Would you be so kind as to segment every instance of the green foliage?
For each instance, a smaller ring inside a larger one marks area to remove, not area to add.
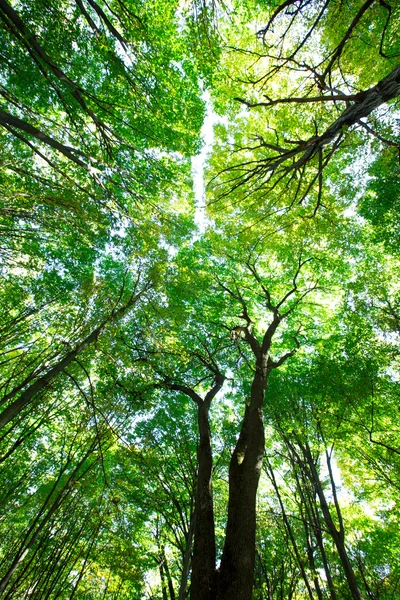
[[[369,170],[371,179],[368,183],[367,188],[360,204],[360,214],[368,220],[373,227],[373,234],[376,241],[384,241],[389,251],[395,254],[399,246],[400,234],[400,226],[398,217],[400,196],[400,181],[397,152],[391,150],[379,156]]]
[[[256,365],[249,337],[261,348],[277,314],[282,318],[271,342],[264,412],[266,447],[258,497],[256,562],[254,596],[257,600],[357,598],[348,583],[351,570],[364,597],[386,600],[399,595],[399,451],[398,404],[400,305],[398,249],[399,243],[398,91],[382,99],[374,111],[349,123],[342,115],[362,105],[363,94],[397,68],[399,8],[395,2],[248,1],[242,2],[139,0],[35,0],[0,4],[1,72],[0,95],[0,305],[0,414],[33,393],[0,431],[0,595],[6,600],[28,596],[41,599],[171,600],[189,598],[199,461],[198,408],[220,375],[225,381],[209,407],[217,561],[223,552],[229,493],[229,462],[249,406]],[[202,91],[209,90],[216,124],[205,167],[207,182],[205,215],[195,203],[190,159],[201,150],[200,132],[205,113]],[[195,226],[204,215],[202,231]]]

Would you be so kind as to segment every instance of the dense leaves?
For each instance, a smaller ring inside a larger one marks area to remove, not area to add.
[[[125,0],[0,1],[1,70],[0,93],[0,253],[1,257],[0,374],[0,594],[2,598],[167,600],[390,599],[399,596],[399,394],[400,300],[398,279],[399,203],[399,6],[392,0],[245,2],[181,2]],[[207,140],[213,121],[214,142],[202,151],[206,176],[205,203],[196,197],[191,160],[202,148],[201,130]]]

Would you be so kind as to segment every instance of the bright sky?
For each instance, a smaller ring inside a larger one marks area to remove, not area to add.
[[[214,138],[213,126],[222,119],[213,110],[209,91],[204,91],[202,98],[206,104],[206,116],[201,131],[201,135],[204,144],[200,153],[196,156],[192,158],[192,170],[194,185],[195,201],[196,205],[195,222],[202,234],[205,230],[207,223],[205,215],[205,206],[206,202],[205,195],[204,166],[208,156],[211,151]]]

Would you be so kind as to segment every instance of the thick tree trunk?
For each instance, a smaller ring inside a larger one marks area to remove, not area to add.
[[[266,147],[279,151],[276,155],[259,162],[265,162],[266,172],[279,172],[285,164],[285,172],[300,168],[307,164],[312,158],[322,152],[327,145],[331,144],[345,131],[370,115],[376,108],[400,96],[400,65],[398,65],[384,78],[374,86],[353,96],[338,95],[329,97],[319,96],[312,98],[285,98],[274,101],[250,103],[240,98],[235,99],[251,108],[266,106],[267,107],[282,103],[296,103],[300,105],[304,103],[332,100],[336,98],[342,101],[347,99],[352,102],[322,134],[314,136],[306,141],[302,141],[297,145],[289,149],[280,149],[266,144]]]
[[[208,416],[212,399],[222,386],[224,378],[214,364],[211,370],[215,373],[215,385],[207,394],[204,401],[191,389],[181,385],[169,386],[185,393],[197,403],[200,440],[198,457],[199,473],[196,502],[196,520],[192,577],[191,600],[251,600],[253,588],[256,548],[256,502],[257,492],[264,454],[264,434],[263,411],[264,399],[269,373],[272,369],[279,367],[285,360],[294,354],[296,350],[286,353],[278,361],[272,361],[269,356],[272,339],[282,319],[294,309],[292,308],[281,316],[278,309],[297,290],[296,279],[303,263],[299,262],[298,269],[293,280],[293,287],[276,306],[272,305],[269,291],[263,286],[267,307],[273,315],[272,321],[266,330],[261,344],[251,332],[251,320],[248,314],[246,304],[239,292],[235,293],[224,287],[241,304],[243,311],[242,317],[247,321],[247,327],[243,328],[244,338],[249,345],[255,357],[255,372],[252,383],[250,398],[246,400],[246,405],[239,437],[230,461],[228,512],[225,539],[219,574],[215,572],[215,543],[212,490],[211,485],[212,467],[211,444]]]
[[[263,401],[267,380],[267,371],[260,356],[257,362],[257,369],[252,386],[250,402],[246,407],[241,432],[231,459],[229,474],[229,489],[228,516],[225,543],[221,562],[218,592],[218,600],[251,600],[253,586],[255,559],[256,521],[256,498],[264,451]]]

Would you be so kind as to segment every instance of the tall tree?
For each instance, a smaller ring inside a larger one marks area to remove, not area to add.
[[[399,312],[396,203],[398,159],[399,7],[391,0],[355,0],[346,5],[336,0],[145,2],[137,0],[80,0],[13,2],[0,0],[1,72],[0,98],[1,282],[0,348],[2,405],[0,443],[2,515],[0,519],[0,584],[3,597],[116,599],[203,600],[390,598],[398,594],[398,456],[397,403]],[[214,126],[214,145],[204,153],[208,183],[205,203],[194,200],[190,159],[199,149],[205,103]]]

